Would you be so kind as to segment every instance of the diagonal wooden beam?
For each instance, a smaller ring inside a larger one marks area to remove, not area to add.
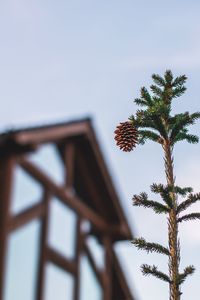
[[[74,210],[82,217],[87,219],[93,223],[100,231],[106,231],[108,228],[108,224],[104,221],[105,220],[101,217],[91,209],[76,195],[74,195],[73,191],[70,190],[72,189],[65,189],[61,187],[56,184],[45,174],[37,167],[32,163],[27,160],[22,158],[19,161],[20,166],[31,175],[40,182],[44,186],[53,194],[61,200],[64,204],[69,206],[70,208]]]

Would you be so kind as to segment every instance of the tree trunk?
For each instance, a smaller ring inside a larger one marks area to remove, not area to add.
[[[177,205],[177,200],[176,195],[173,191],[175,180],[173,173],[173,163],[172,148],[169,141],[165,141],[163,145],[164,152],[165,156],[164,158],[165,162],[165,171],[167,182],[168,185],[172,187],[172,190],[171,195],[173,203],[173,207],[170,211],[168,219],[168,243],[170,255],[169,258],[169,271],[171,283],[170,284],[170,296],[169,300],[180,300],[180,293],[178,281],[179,268],[180,256],[180,250],[178,236],[178,228],[176,211]]]

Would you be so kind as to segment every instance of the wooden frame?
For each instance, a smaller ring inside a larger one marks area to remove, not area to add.
[[[92,127],[91,121],[87,119],[80,121],[26,129],[0,135],[0,280],[0,300],[4,300],[3,295],[4,286],[7,239],[10,233],[18,229],[34,219],[40,219],[41,223],[40,240],[40,249],[35,300],[44,300],[45,266],[49,262],[70,273],[75,278],[74,293],[73,300],[79,300],[80,272],[80,258],[83,252],[86,254],[95,273],[102,287],[104,294],[104,300],[112,300],[113,296],[112,291],[116,290],[116,283],[112,274],[115,267],[116,257],[113,250],[115,241],[126,240],[132,238],[132,234],[125,217],[104,161]],[[49,223],[49,207],[52,197],[55,197],[65,205],[73,210],[77,214],[76,240],[75,255],[74,259],[68,259],[48,245]],[[13,170],[17,164],[43,186],[43,196],[40,202],[15,215],[10,215],[10,208],[12,184],[12,174]],[[37,147],[48,142],[56,145],[65,169],[65,186],[57,185],[51,177],[31,162],[27,157],[28,151],[33,151],[37,152]],[[95,235],[105,250],[105,264],[104,271],[99,270],[91,253],[86,242],[87,235],[81,229],[81,225],[84,220],[90,221],[91,229],[88,235]],[[124,295],[122,299],[115,298],[115,300],[132,300],[135,299],[131,293],[126,282],[119,264],[117,264],[118,272],[118,277],[117,287],[120,295]],[[78,179],[77,174],[82,177]],[[85,162],[83,157],[87,157]]]

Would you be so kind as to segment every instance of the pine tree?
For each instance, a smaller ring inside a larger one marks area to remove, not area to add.
[[[175,184],[174,168],[173,163],[173,151],[175,144],[181,141],[186,141],[193,144],[198,143],[198,136],[190,134],[188,129],[189,125],[193,125],[200,117],[199,111],[191,114],[188,112],[172,115],[172,101],[184,94],[186,90],[185,83],[187,79],[185,75],[174,78],[171,71],[167,70],[163,77],[156,74],[152,74],[153,83],[150,87],[151,93],[144,87],[141,88],[141,93],[140,98],[135,99],[135,104],[140,107],[135,114],[130,117],[125,123],[120,123],[115,131],[117,144],[122,150],[127,151],[133,150],[137,143],[143,145],[148,139],[161,145],[164,153],[164,164],[166,179],[166,184],[151,184],[151,191],[161,196],[162,202],[150,200],[145,192],[133,196],[133,205],[151,209],[158,214],[166,214],[168,222],[168,246],[166,247],[156,243],[147,242],[144,238],[135,238],[132,242],[137,248],[148,252],[156,252],[168,256],[169,274],[165,274],[156,267],[144,264],[140,267],[144,275],[152,275],[168,283],[169,285],[169,300],[180,300],[181,296],[181,285],[185,280],[187,276],[193,274],[194,270],[194,266],[187,266],[181,274],[179,269],[180,261],[180,244],[178,235],[178,231],[180,223],[191,220],[200,219],[200,213],[181,214],[190,206],[200,200],[200,193],[194,194],[191,187],[180,187]],[[124,129],[128,128],[128,132]]]

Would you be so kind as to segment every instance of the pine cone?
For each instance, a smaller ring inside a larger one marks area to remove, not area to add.
[[[138,141],[138,134],[137,129],[131,122],[127,121],[128,122],[121,122],[117,127],[114,133],[115,133],[115,140],[118,142],[116,143],[123,151],[127,152],[130,152],[136,145]]]

